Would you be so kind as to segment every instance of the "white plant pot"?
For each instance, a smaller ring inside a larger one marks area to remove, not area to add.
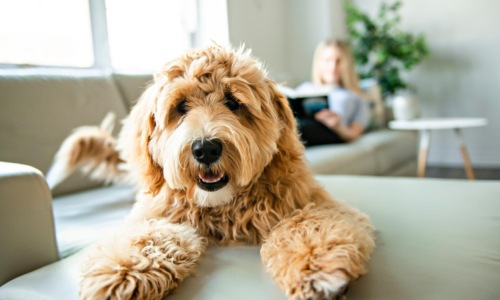
[[[394,119],[398,120],[411,120],[417,118],[419,114],[418,104],[416,98],[413,96],[404,94],[406,95],[397,95],[393,98],[392,103]]]

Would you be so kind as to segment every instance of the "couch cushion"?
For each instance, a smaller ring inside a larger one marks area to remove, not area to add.
[[[305,154],[309,165],[316,174],[344,174],[357,175],[362,174],[373,175],[377,173],[375,160],[372,157],[371,150],[360,143],[356,142],[356,143],[343,144],[323,145],[308,147]]]
[[[337,174],[360,175],[386,175],[406,164],[412,161],[416,161],[417,143],[417,137],[415,133],[409,132],[396,131],[384,129],[366,133],[354,143],[315,146],[307,148],[306,155],[309,164],[315,173],[320,174]],[[416,171],[404,175],[415,175]]]
[[[135,104],[144,91],[148,85],[153,79],[153,74],[145,74],[123,73],[114,73],[113,77],[128,108],[130,108],[135,105]]]
[[[375,162],[376,173],[372,174],[362,174],[365,175],[384,175],[404,164],[409,161],[416,161],[417,157],[417,133],[409,131],[379,130],[364,135],[359,141],[360,147],[370,150],[371,157]],[[416,174],[416,171],[412,174]]]
[[[178,291],[164,299],[168,300],[184,300],[193,299],[206,300],[237,299],[243,300],[266,299],[286,299],[283,294],[266,272],[260,258],[259,247],[253,246],[240,246],[223,248],[217,247],[209,248],[198,268],[197,275],[184,281]],[[85,255],[85,250],[80,252],[57,263],[49,265],[11,281],[0,288],[0,299],[21,300],[41,299],[46,300],[78,300],[78,286],[80,271],[80,265]]]
[[[437,179],[423,179],[341,176],[332,177],[320,176],[319,180],[334,197],[366,212],[371,218],[377,230],[377,245],[369,266],[370,272],[353,286],[349,294],[350,299],[500,299],[500,237],[498,233],[500,229],[500,181],[476,181]]]
[[[53,202],[53,207],[58,248],[61,257],[66,257],[101,239],[104,236],[115,230],[122,222],[124,218],[129,212],[134,202],[134,192],[132,186],[122,185],[118,185],[107,187],[99,188],[55,198]]]
[[[33,166],[45,173],[50,167],[53,157],[61,143],[71,132],[73,128],[84,125],[99,124],[108,111],[114,111],[119,119],[125,117],[127,110],[110,75],[97,71],[77,71],[73,70],[53,71],[43,71],[35,70],[0,70],[0,140],[2,145],[0,149],[0,160],[21,163]],[[53,191],[55,195],[71,192],[96,186],[96,184],[79,176],[75,175]]]
[[[370,272],[352,285],[348,294],[348,299],[396,300],[407,299],[472,299],[481,300],[500,299],[500,236],[498,232],[500,228],[500,181],[476,181],[344,176],[318,176],[320,182],[338,199],[356,207],[369,214],[377,230],[377,245],[369,265]],[[202,260],[195,276],[187,279],[180,287],[178,291],[166,299],[285,299],[284,294],[279,291],[265,271],[260,260],[258,247],[212,247]],[[84,252],[80,253],[15,279],[0,288],[0,299],[78,299],[78,271]]]

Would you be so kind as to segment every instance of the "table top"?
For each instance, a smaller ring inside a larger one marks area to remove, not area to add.
[[[389,128],[393,129],[404,130],[420,130],[443,129],[454,129],[459,128],[478,127],[487,125],[487,120],[484,118],[440,118],[428,119],[418,118],[420,119],[406,120],[396,120],[389,122]]]

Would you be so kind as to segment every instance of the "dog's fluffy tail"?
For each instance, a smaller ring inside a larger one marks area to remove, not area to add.
[[[57,153],[51,167],[46,176],[47,183],[51,189],[59,184],[76,170],[81,168],[83,172],[89,174],[92,179],[108,183],[113,182],[124,182],[126,173],[125,166],[125,162],[120,158],[118,150],[116,148],[116,138],[112,134],[116,117],[112,112],[108,113],[99,126],[85,126],[76,128],[72,134],[65,139]]]

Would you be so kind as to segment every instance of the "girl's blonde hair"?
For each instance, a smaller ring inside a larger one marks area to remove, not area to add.
[[[325,48],[332,47],[336,48],[340,52],[342,63],[342,69],[340,81],[340,86],[353,92],[360,95],[364,95],[359,85],[359,78],[357,74],[351,49],[347,41],[332,39],[327,39],[319,43],[319,44],[316,48],[313,59],[312,76],[312,80],[314,84],[322,85],[325,84],[324,80],[321,76],[320,68],[321,60],[320,62],[321,54]]]

